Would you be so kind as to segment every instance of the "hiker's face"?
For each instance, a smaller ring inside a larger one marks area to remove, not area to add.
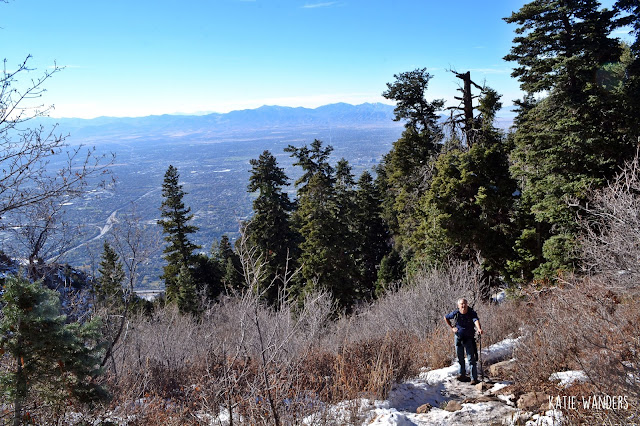
[[[468,309],[468,305],[466,301],[463,300],[458,302],[458,308],[461,314],[466,314]]]

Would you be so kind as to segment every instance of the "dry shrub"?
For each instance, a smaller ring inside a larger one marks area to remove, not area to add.
[[[638,242],[640,238],[640,160],[637,153],[635,158],[629,162],[608,186],[592,194],[589,203],[585,209],[585,216],[579,222],[583,231],[582,244],[581,243],[583,266],[588,273],[598,275],[610,284],[624,287],[629,289],[637,287],[640,276],[640,246]]]
[[[128,413],[131,420],[127,422],[128,425],[135,426],[179,426],[183,425],[188,426],[202,424],[200,422],[189,407],[181,404],[177,404],[170,400],[157,397],[147,398],[144,403],[136,406]]]
[[[605,285],[592,278],[568,283],[542,294],[530,295],[530,301],[527,305],[529,321],[525,326],[525,341],[515,350],[518,361],[516,370],[517,384],[522,389],[538,388],[548,385],[549,376],[555,372],[578,369],[585,372],[589,382],[580,389],[591,393],[582,395],[586,397],[593,394],[624,395],[634,404],[628,410],[593,413],[582,411],[570,415],[593,420],[596,414],[601,421],[605,417],[610,421],[617,423],[624,422],[630,415],[638,415],[637,401],[640,396],[640,340],[640,313],[637,308],[637,300],[625,299]],[[567,394],[565,389],[556,389],[554,394]]]
[[[445,326],[443,326],[432,331],[427,339],[423,340],[422,348],[425,358],[425,366],[429,369],[437,369],[445,367],[451,364],[454,357],[454,338],[451,331]]]
[[[169,400],[175,409],[167,411],[177,420],[202,412],[217,415],[222,408],[226,409],[239,419],[257,424],[270,424],[277,416],[280,420],[301,415],[304,406],[297,402],[306,398],[306,390],[299,386],[300,364],[325,329],[325,324],[331,312],[331,299],[325,294],[310,295],[300,310],[284,304],[277,310],[264,306],[253,292],[248,292],[242,296],[227,298],[212,306],[198,319],[181,315],[170,307],[159,310],[150,317],[141,317],[134,320],[114,357],[114,372],[108,379],[116,397],[111,407],[118,408],[119,417],[133,415],[137,418],[148,418],[156,411],[148,401],[132,410],[129,403],[142,398],[146,400]]]
[[[302,364],[302,372],[303,380],[309,388],[325,402],[335,402],[363,397],[368,398],[385,399],[388,395],[392,385],[405,379],[416,375],[420,365],[415,355],[418,351],[418,340],[413,336],[403,333],[393,333],[380,338],[347,343],[337,352],[329,352],[325,350],[319,350],[311,352]]]
[[[413,275],[406,284],[394,291],[390,291],[372,305],[367,307],[351,317],[342,318],[334,324],[334,330],[322,343],[336,351],[345,342],[379,338],[391,333],[404,333],[424,339],[435,329],[442,327],[444,315],[456,308],[459,297],[466,297],[472,305],[479,297],[479,288],[481,269],[473,263],[453,261],[448,264],[434,269],[421,271]]]
[[[482,344],[486,347],[510,337],[515,337],[520,334],[520,330],[524,322],[528,308],[520,300],[514,299],[508,299],[498,304],[494,304],[480,303],[474,307],[478,314],[483,329]]]

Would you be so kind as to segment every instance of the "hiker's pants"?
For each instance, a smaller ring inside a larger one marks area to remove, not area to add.
[[[473,336],[469,337],[461,337],[456,334],[455,339],[455,343],[456,353],[460,367],[459,374],[466,375],[465,358],[465,352],[466,350],[467,359],[471,369],[471,378],[477,380],[477,353],[475,339]]]

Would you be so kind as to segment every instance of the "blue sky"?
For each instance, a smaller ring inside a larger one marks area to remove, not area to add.
[[[424,0],[207,0],[166,1],[162,0],[55,0],[11,0],[0,5],[0,58],[6,58],[8,71],[14,68],[30,53],[33,78],[55,63],[67,67],[48,82],[44,103],[54,105],[53,117],[140,116],[156,114],[218,112],[272,105],[315,107],[333,102],[386,102],[381,94],[397,73],[424,67],[434,74],[427,97],[453,99],[458,80],[447,70],[452,68],[460,72],[471,70],[473,79],[480,84],[484,81],[502,94],[506,106],[521,95],[516,81],[510,77],[512,65],[501,58],[509,52],[515,28],[501,19],[522,6],[526,1],[506,0],[485,1],[471,0],[444,1]]]

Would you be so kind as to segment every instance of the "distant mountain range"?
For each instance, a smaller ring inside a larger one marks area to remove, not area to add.
[[[393,121],[394,106],[378,103],[367,103],[356,105],[339,103],[322,106],[314,109],[300,107],[264,106],[260,108],[202,115],[163,115],[131,118],[109,117],[102,117],[91,119],[64,118],[60,119],[46,118],[38,120],[45,125],[59,124],[59,132],[71,134],[71,141],[95,142],[107,140],[127,134],[127,139],[144,138],[170,138],[209,139],[213,136],[231,133],[236,134],[246,131],[260,131],[284,129],[347,127],[355,128],[399,127],[400,123]]]
[[[329,128],[397,128],[403,124],[394,120],[394,106],[380,103],[366,103],[358,105],[343,103],[324,105],[315,109],[300,107],[267,106],[251,109],[203,115],[160,115],[141,117],[100,117],[92,119],[66,118],[41,118],[36,121],[48,127],[58,123],[60,133],[71,135],[69,142],[81,142],[87,144],[106,142],[124,138],[129,141],[141,138],[145,140],[162,139],[187,139],[191,141],[206,140],[232,135],[235,139],[241,133],[285,130]],[[496,124],[499,128],[508,129],[512,124],[512,118],[497,117]],[[443,114],[442,121],[447,118]]]

